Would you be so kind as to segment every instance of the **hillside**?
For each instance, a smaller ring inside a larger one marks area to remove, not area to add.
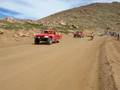
[[[75,8],[58,13],[55,14],[45,18],[39,20],[39,22],[41,22],[48,26],[63,30],[82,30],[86,29],[103,30],[109,29],[112,30],[120,30],[120,3],[118,2],[115,2],[111,3],[96,3],[85,6],[80,7],[76,8]]]

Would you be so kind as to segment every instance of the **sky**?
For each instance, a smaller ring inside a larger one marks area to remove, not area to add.
[[[92,3],[99,2],[112,2],[116,1],[120,2],[120,0],[0,0],[0,15],[7,16],[12,16],[16,18],[27,19],[39,19],[50,15],[61,11],[69,9],[80,6]]]

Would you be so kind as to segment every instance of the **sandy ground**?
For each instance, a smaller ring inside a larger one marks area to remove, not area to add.
[[[116,49],[115,45],[119,45],[120,43],[110,39],[110,40],[105,37],[96,37],[96,39],[92,41],[89,41],[85,39],[75,39],[69,36],[64,36],[63,40],[58,44],[48,45],[37,45],[29,44],[10,47],[8,47],[0,48],[0,90],[117,90],[116,88],[118,87],[120,82],[118,82],[119,75],[118,73],[116,78],[116,75],[111,75],[111,72],[116,70],[109,68],[112,66],[109,64],[109,59],[106,59],[106,56],[110,58],[114,58],[114,55],[111,56],[111,54],[115,54],[118,61],[116,61],[117,63],[120,59],[118,48],[120,50],[120,46],[117,46],[117,52],[108,52],[112,50],[108,48]],[[113,63],[113,67],[117,67],[114,65]],[[107,72],[109,73],[104,73]],[[114,80],[117,79],[116,81]]]
[[[116,85],[116,88],[119,90],[120,90],[120,42],[117,41],[112,39],[108,39],[108,41],[105,46],[106,52],[107,55],[106,55],[112,71],[111,75],[112,73],[114,80],[114,81]]]

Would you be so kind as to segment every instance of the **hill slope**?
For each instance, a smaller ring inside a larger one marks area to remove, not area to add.
[[[115,2],[111,3],[99,3],[91,4],[89,5],[76,8],[75,8],[61,12],[50,16],[42,19],[38,21],[44,23],[49,26],[52,27],[59,29],[72,30],[76,30],[76,29],[80,30],[87,29],[106,29],[108,28],[112,30],[119,30],[120,28],[120,3],[119,2]]]
[[[24,19],[23,20],[21,19],[16,19],[11,17],[7,17],[3,19],[0,19],[0,29],[11,30],[22,30],[20,29],[25,30],[37,29],[41,29],[48,28],[43,25],[43,24],[36,22],[38,21]]]

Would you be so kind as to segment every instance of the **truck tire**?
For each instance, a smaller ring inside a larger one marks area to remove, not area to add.
[[[72,36],[75,38],[76,38],[76,35]]]
[[[53,42],[51,38],[48,38],[48,43],[50,46]]]
[[[41,41],[37,38],[34,39],[34,44],[39,44],[40,42]]]
[[[59,43],[61,41],[57,40],[56,43]]]

